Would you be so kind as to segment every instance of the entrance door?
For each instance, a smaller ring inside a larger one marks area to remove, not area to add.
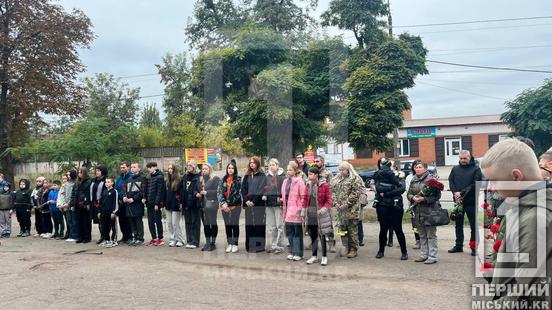
[[[457,164],[459,160],[458,156],[462,148],[461,138],[446,138],[445,141],[445,165],[449,166]]]

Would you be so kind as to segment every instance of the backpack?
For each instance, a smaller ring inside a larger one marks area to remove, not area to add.
[[[366,206],[368,203],[368,191],[366,187],[364,182],[361,179],[360,186],[360,190],[359,201],[361,205],[362,206]]]

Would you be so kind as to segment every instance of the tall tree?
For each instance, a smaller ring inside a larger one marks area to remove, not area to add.
[[[153,105],[146,105],[143,110],[142,117],[140,124],[141,127],[152,128],[161,128],[162,124],[159,114],[159,112],[157,108],[152,104]]]
[[[59,5],[54,4],[48,0],[5,0],[0,2],[0,125],[0,165],[9,179],[13,180],[12,156],[9,151],[10,147],[20,145],[27,132],[31,118],[40,120],[43,114],[77,115],[82,109],[82,91],[76,82],[77,76],[84,68],[78,56],[78,48],[88,48],[94,37],[90,20],[81,10],[67,12]]]
[[[541,154],[547,150],[552,144],[552,80],[547,80],[543,85],[535,89],[529,89],[524,91],[513,100],[506,102],[507,111],[501,115],[502,120],[511,126],[514,131],[515,135],[526,137],[532,139],[535,144],[537,154]]]
[[[112,126],[117,127],[125,125],[130,126],[134,126],[139,116],[138,112],[138,101],[140,97],[140,88],[132,88],[126,83],[122,82],[110,74],[104,73],[100,73],[91,78],[84,78],[85,102],[85,112],[90,113],[98,117],[105,117]]]
[[[322,14],[322,26],[335,26],[341,29],[352,30],[359,48],[364,48],[367,43],[382,41],[383,33],[379,31],[381,27],[386,27],[387,23],[383,20],[379,18],[389,15],[388,7],[383,0],[332,0],[327,11]]]

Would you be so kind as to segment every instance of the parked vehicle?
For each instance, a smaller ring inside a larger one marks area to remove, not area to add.
[[[401,160],[401,169],[405,174],[406,177],[412,173],[412,164],[415,160]],[[371,169],[373,170],[362,171],[364,172],[359,172],[359,174],[363,180],[367,184],[372,180],[377,169]],[[436,166],[434,165],[428,165],[428,170],[430,174],[436,178],[439,178]]]

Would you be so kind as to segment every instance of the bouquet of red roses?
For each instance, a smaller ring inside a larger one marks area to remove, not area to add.
[[[424,197],[436,196],[439,193],[444,190],[444,185],[440,182],[437,180],[432,178],[423,183],[426,185],[424,186],[418,195]]]

